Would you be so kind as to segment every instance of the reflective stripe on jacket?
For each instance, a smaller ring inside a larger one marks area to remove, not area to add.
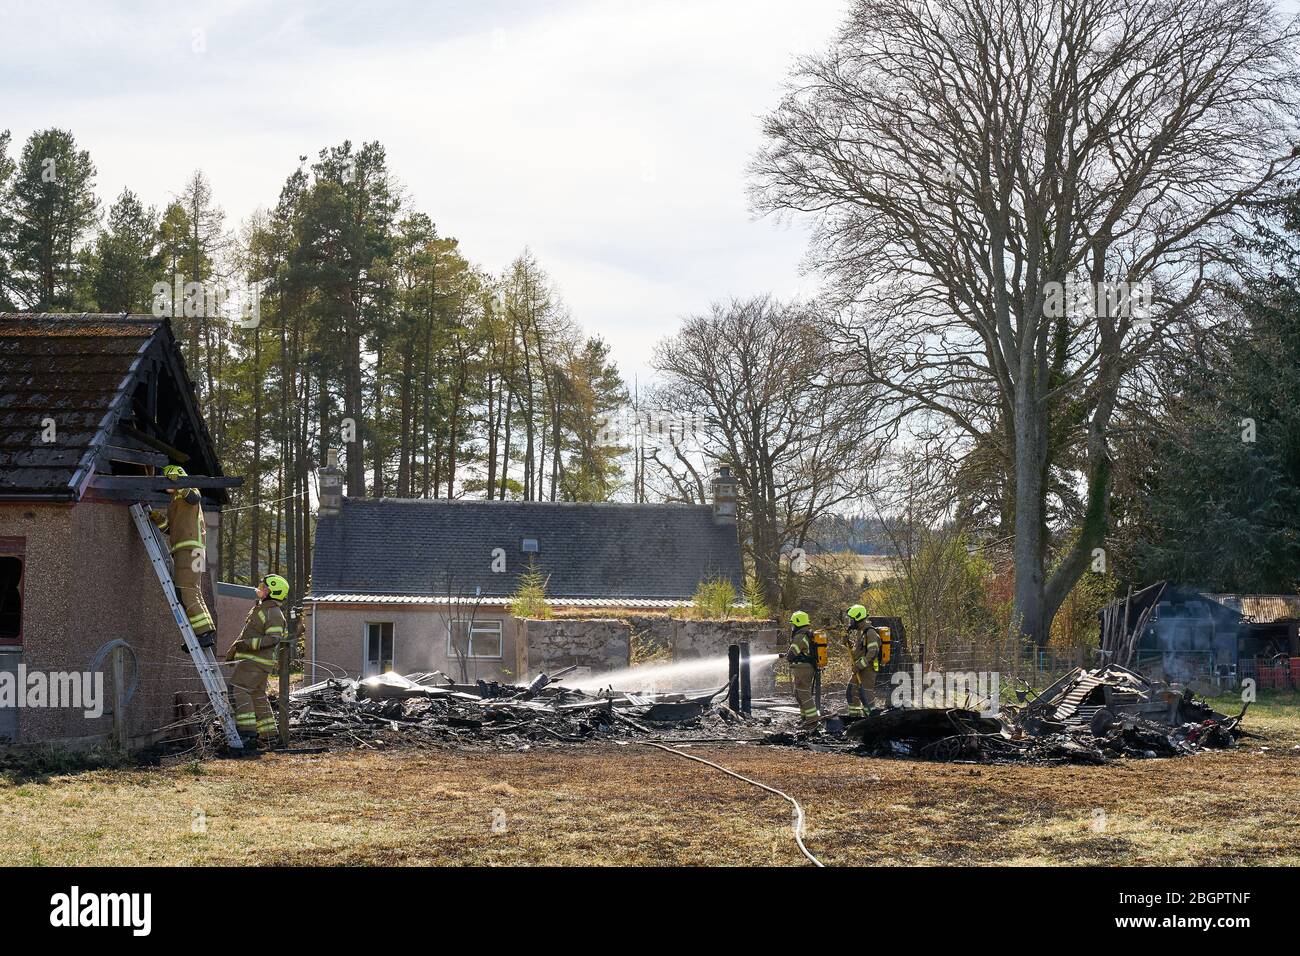
[[[864,623],[857,636],[852,651],[854,668],[860,670],[869,667],[873,658],[879,657],[881,640],[879,632],[875,627]],[[874,654],[871,652],[874,647]]]
[[[276,663],[276,651],[279,644],[287,639],[287,623],[278,601],[268,598],[258,602],[249,613],[240,636],[232,647],[232,660],[249,660],[268,667],[274,667]]]
[[[794,632],[787,657],[789,663],[796,663],[815,664],[810,641],[812,632],[810,627],[800,629]]]
[[[173,490],[166,520],[159,522],[160,527],[169,535],[170,550],[173,554],[181,549],[194,549],[206,551],[206,531],[202,508],[202,499],[198,490],[192,488]]]

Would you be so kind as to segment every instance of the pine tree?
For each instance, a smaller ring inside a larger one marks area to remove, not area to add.
[[[597,336],[586,340],[581,349],[568,358],[566,365],[563,417],[565,438],[570,456],[561,476],[561,496],[567,501],[608,501],[618,489],[622,475],[621,458],[629,449],[619,444],[617,434],[607,427],[629,400],[628,392],[611,357],[609,345]]]
[[[101,230],[96,240],[92,257],[91,289],[97,310],[105,312],[152,312],[154,284],[162,278],[162,264],[159,251],[157,214],[153,208],[146,209],[135,194],[128,189],[123,191],[108,213],[106,228]]]
[[[530,562],[528,569],[520,573],[517,591],[509,598],[508,610],[515,617],[537,619],[550,619],[553,615],[553,610],[545,598],[549,579],[534,563]]]
[[[82,298],[85,238],[97,219],[99,203],[94,193],[95,168],[87,151],[79,149],[70,131],[51,129],[34,133],[26,143],[17,166],[12,191],[12,215],[15,222],[11,265],[18,299],[32,311],[77,311],[86,304]]]
[[[8,154],[11,138],[10,130],[0,130],[0,311],[11,311],[17,309],[18,295],[17,278],[13,271],[13,260],[16,238],[16,224],[13,214],[12,187],[16,164]]]

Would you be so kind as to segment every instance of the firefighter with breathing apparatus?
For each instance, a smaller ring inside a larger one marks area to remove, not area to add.
[[[267,696],[268,679],[276,666],[279,645],[291,640],[282,606],[290,591],[289,582],[281,575],[272,573],[265,576],[256,591],[258,601],[249,613],[239,637],[228,651],[227,661],[236,663],[230,679],[237,727],[247,749],[253,749],[261,742],[270,743],[277,739],[278,722]]]
[[[815,728],[821,719],[816,699],[816,686],[819,673],[826,663],[826,643],[824,635],[813,631],[809,616],[805,611],[797,610],[791,616],[791,642],[787,657],[795,695],[802,717],[802,728]]]
[[[171,481],[168,510],[151,509],[150,517],[163,533],[167,535],[174,566],[173,579],[178,595],[200,647],[213,647],[216,641],[216,625],[203,597],[202,580],[206,571],[206,530],[201,493],[197,488],[186,486],[186,470],[177,464],[163,467],[163,476]],[[182,645],[183,652],[189,648]]]
[[[861,604],[854,604],[846,612],[849,622],[844,642],[850,653],[852,676],[846,690],[848,704],[846,715],[851,716],[864,716],[869,712],[877,674],[881,663],[882,633],[869,622],[866,608]]]

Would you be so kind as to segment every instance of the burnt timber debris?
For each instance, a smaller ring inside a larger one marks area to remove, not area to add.
[[[1190,755],[1202,750],[1232,747],[1244,733],[1240,726],[1247,707],[1233,718],[1215,711],[1186,688],[1153,681],[1138,672],[1113,664],[1093,669],[1076,668],[1030,699],[1031,692],[1022,692],[1023,702],[1000,707],[994,714],[969,708],[890,708],[847,723],[843,735],[859,750],[878,756],[899,756],[938,760],[1104,763],[1117,757],[1146,758]],[[774,742],[810,746],[807,736],[787,733]]]
[[[296,743],[323,747],[375,749],[408,745],[512,749],[577,744],[593,740],[727,741],[941,761],[1105,763],[1113,759],[1180,756],[1236,744],[1245,710],[1233,717],[1218,713],[1186,689],[1153,681],[1133,670],[1114,664],[1094,669],[1077,668],[1037,694],[1022,691],[1020,703],[1002,706],[994,715],[971,707],[889,707],[860,718],[831,717],[819,731],[792,730],[778,700],[755,700],[753,717],[724,704],[728,684],[709,693],[645,696],[610,688],[596,694],[563,687],[563,672],[540,675],[524,686],[495,683],[458,684],[441,672],[400,675],[389,673],[360,680],[334,679],[299,689],[290,696],[291,730]]]
[[[333,748],[354,747],[380,749],[398,744],[413,744],[528,749],[534,746],[580,743],[597,737],[610,739],[644,737],[666,738],[717,736],[721,728],[735,729],[745,721],[727,706],[714,703],[727,687],[703,695],[667,694],[652,698],[611,690],[596,694],[562,687],[564,671],[540,675],[525,686],[480,681],[473,685],[459,684],[437,671],[404,676],[388,673],[360,680],[333,679],[297,690],[289,696],[291,736],[303,742],[322,742]]]

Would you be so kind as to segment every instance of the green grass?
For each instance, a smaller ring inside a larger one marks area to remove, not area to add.
[[[1258,699],[1250,704],[1243,723],[1245,729],[1254,733],[1277,734],[1288,740],[1293,735],[1300,736],[1300,692],[1265,690],[1258,692]],[[1219,712],[1234,716],[1241,710],[1242,704],[1240,694],[1234,693],[1207,698],[1207,702]]]

